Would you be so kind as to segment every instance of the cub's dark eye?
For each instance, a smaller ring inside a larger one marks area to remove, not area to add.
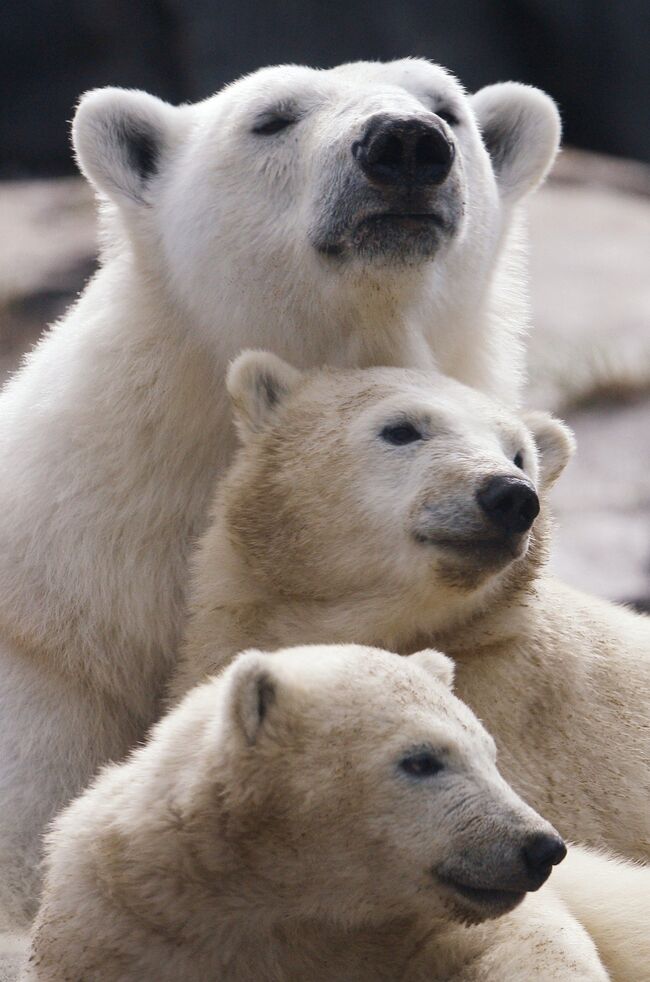
[[[423,779],[436,775],[443,769],[444,765],[430,751],[420,751],[408,755],[401,760],[399,765],[401,770],[412,777]]]
[[[259,135],[272,135],[292,125],[297,121],[295,117],[286,115],[279,114],[268,117],[262,119],[253,127],[252,132]]]
[[[523,452],[519,451],[515,456],[513,460],[514,465],[518,468],[523,470],[524,464],[524,459]]]
[[[450,127],[454,127],[459,125],[459,119],[454,113],[449,110],[439,109],[434,111],[437,116],[445,121]]]
[[[389,425],[384,427],[381,432],[381,438],[392,445],[403,445],[418,441],[422,439],[422,434],[413,424],[407,423]]]

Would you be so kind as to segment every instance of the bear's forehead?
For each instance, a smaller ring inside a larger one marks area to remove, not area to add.
[[[358,419],[374,420],[401,414],[414,417],[431,415],[440,421],[447,419],[456,428],[464,422],[474,427],[480,423],[489,429],[494,428],[519,434],[523,427],[522,422],[506,409],[486,396],[451,379],[423,373],[386,369],[373,369],[360,372],[318,373],[297,393],[294,405],[296,415],[311,422],[321,412],[324,426],[328,426],[326,415],[328,409],[345,422],[353,422]]]
[[[440,86],[445,91],[450,90],[459,83],[442,67],[423,59],[411,59],[407,58],[388,62],[358,62],[344,64],[330,70],[331,77],[353,83],[380,84],[384,83],[403,86],[409,88],[424,85]]]
[[[401,749],[410,744],[431,744],[443,749],[448,749],[482,745],[484,741],[483,731],[471,712],[466,710],[446,687],[427,678],[422,672],[374,673],[368,664],[362,678],[353,674],[335,686],[325,685],[320,693],[311,692],[302,707],[301,716],[306,727],[332,738],[353,739],[358,744],[385,744],[386,748]]]
[[[283,658],[287,678],[292,678],[301,687],[306,704],[337,706],[343,719],[349,714],[355,718],[361,705],[374,707],[383,717],[410,715],[421,717],[435,716],[444,721],[457,716],[461,706],[446,686],[417,667],[410,666],[408,660],[379,649],[362,649],[355,646],[341,646],[337,649],[331,649],[323,655],[317,647],[296,649]]]
[[[420,666],[410,664],[408,659],[380,649],[351,645],[324,646],[312,645],[283,650],[269,656],[285,696],[278,695],[278,706],[285,705],[293,734],[298,729],[305,735],[350,739],[360,743],[388,741],[387,747],[404,743],[433,742],[449,748],[480,745],[489,739],[471,710],[456,698],[447,685]]]
[[[329,69],[316,69],[298,65],[281,65],[261,69],[232,83],[215,96],[227,95],[230,99],[247,104],[286,99],[335,98],[338,92],[348,92],[365,88],[398,87],[418,96],[429,95],[437,97],[463,92],[459,82],[443,68],[424,59],[403,59],[390,62],[360,62],[348,63]]]
[[[369,688],[390,691],[396,697],[404,697],[405,704],[413,701],[423,704],[448,700],[449,692],[434,679],[426,678],[423,686],[422,670],[410,665],[408,660],[386,650],[351,643],[334,645],[307,645],[284,649],[270,655],[270,663],[285,679],[297,683],[305,693],[313,693],[316,699],[327,690],[341,688],[342,697],[350,696],[354,701],[367,695]]]
[[[395,663],[394,656],[372,651],[360,666],[354,664],[348,683],[350,709],[354,712],[360,704],[364,705],[363,719],[369,733],[384,731],[401,739],[414,735],[422,739],[439,739],[450,746],[469,745],[490,745],[492,741],[470,708],[458,699],[446,685],[419,665],[411,665],[408,658],[401,658]]]

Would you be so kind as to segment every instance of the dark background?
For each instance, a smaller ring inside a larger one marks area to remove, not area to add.
[[[591,150],[646,160],[650,158],[650,128],[647,124],[650,88],[650,3],[646,0],[436,0],[429,2],[306,0],[273,3],[260,0],[6,0],[0,7],[0,30],[5,54],[0,60],[0,86],[4,104],[0,118],[0,177],[54,176],[74,172],[66,128],[79,94],[87,88],[108,84],[143,88],[173,102],[201,99],[240,74],[267,64],[290,61],[325,67],[352,59],[387,59],[411,54],[429,57],[453,71],[471,91],[491,82],[513,79],[540,85],[558,101],[564,118],[566,142]]]

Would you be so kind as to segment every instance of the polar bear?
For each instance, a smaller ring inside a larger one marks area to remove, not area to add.
[[[494,743],[470,711],[451,694],[451,662],[436,651],[421,651],[407,658],[349,645],[244,653],[220,677],[195,688],[154,730],[151,740],[124,764],[112,765],[56,821],[49,839],[45,887],[24,982],[60,982],[71,978],[92,982],[287,980],[378,982],[452,980],[607,980],[590,938],[546,887],[532,898],[567,851],[554,829],[515,795],[496,770]]]
[[[213,521],[198,550],[187,638],[171,688],[175,697],[248,646],[275,647],[308,642],[355,642],[386,647],[404,653],[431,642],[457,660],[457,691],[484,722],[499,745],[502,772],[514,788],[569,839],[609,849],[631,859],[650,859],[650,621],[645,617],[579,593],[553,580],[545,569],[547,526],[545,495],[564,467],[572,448],[569,430],[545,414],[529,413],[523,418],[455,380],[410,370],[392,369],[298,371],[270,354],[245,352],[232,366],[229,383],[243,445],[231,472],[217,492]]]
[[[88,781],[100,762],[123,755],[156,716],[162,681],[173,659],[182,625],[188,549],[203,527],[213,479],[230,459],[234,441],[223,380],[228,361],[245,345],[267,345],[302,365],[436,364],[465,381],[516,398],[521,375],[520,335],[526,320],[517,247],[518,202],[542,180],[556,153],[560,126],[553,102],[535,89],[505,82],[468,97],[453,76],[427,61],[408,59],[387,64],[361,63],[320,72],[294,65],[263,69],[198,104],[174,107],[144,93],[108,88],[83,97],[72,128],[77,159],[103,204],[102,267],[70,313],[48,333],[0,395],[0,919],[12,896],[18,924],[28,915],[37,889],[38,835],[50,816]]]

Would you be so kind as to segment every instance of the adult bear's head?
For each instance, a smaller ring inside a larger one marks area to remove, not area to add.
[[[360,62],[322,71],[291,65],[263,69],[232,84],[199,104],[174,107],[142,92],[113,89],[92,90],[82,98],[72,131],[80,168],[103,196],[117,206],[121,226],[154,264],[163,266],[178,295],[207,321],[224,296],[245,283],[249,296],[256,285],[266,306],[277,305],[298,286],[302,295],[316,282],[321,293],[340,290],[343,280],[376,275],[382,283],[401,272],[431,265],[442,277],[440,289],[461,291],[483,281],[492,264],[513,205],[542,180],[554,158],[559,140],[559,118],[552,100],[536,89],[512,83],[490,86],[469,97],[445,69],[421,59],[406,59],[385,64]],[[458,281],[464,271],[469,284]]]

